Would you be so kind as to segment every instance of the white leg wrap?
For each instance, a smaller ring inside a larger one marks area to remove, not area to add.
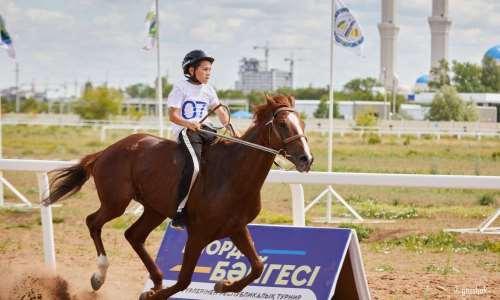
[[[106,273],[109,266],[109,263],[107,257],[104,255],[99,255],[97,259],[97,263],[98,271],[97,275],[102,281],[106,277]]]
[[[192,159],[193,165],[193,171],[192,178],[190,184],[189,189],[186,195],[179,205],[177,211],[180,212],[185,206],[190,193],[192,187],[196,179],[199,172],[199,168],[200,168],[198,159],[194,150],[190,142],[186,132],[186,129],[182,129],[181,133],[183,140],[186,145]]]

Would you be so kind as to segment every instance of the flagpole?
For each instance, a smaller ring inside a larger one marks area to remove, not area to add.
[[[334,62],[334,42],[335,37],[334,33],[335,25],[335,0],[332,0],[331,11],[331,26],[330,49],[330,74],[329,97],[329,128],[328,151],[328,172],[333,172],[333,124],[334,94],[334,80],[333,76]],[[329,224],[331,221],[332,199],[331,193],[328,193],[326,212],[326,220]]]
[[[157,77],[156,94],[158,105],[158,113],[159,129],[159,133],[160,137],[163,137],[164,126],[163,121],[163,102],[161,74],[160,63],[160,34],[159,11],[159,0],[155,0],[156,20],[155,19],[156,25],[156,35],[155,40],[156,38],[157,61]]]

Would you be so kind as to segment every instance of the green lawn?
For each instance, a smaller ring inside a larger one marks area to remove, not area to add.
[[[334,136],[334,171],[399,173],[496,175],[500,173],[500,139],[464,139],[444,138],[440,140],[403,137],[382,137],[380,143],[372,144],[365,138],[356,135]],[[346,199],[365,218],[389,220],[449,218],[454,219],[469,219],[477,222],[494,211],[498,204],[499,191],[449,189],[399,188],[350,186],[335,186],[336,191]],[[77,159],[86,154],[98,151],[132,132],[124,130],[109,131],[105,143],[99,142],[100,131],[96,128],[39,126],[16,125],[18,126],[3,126],[3,153],[5,158],[62,159],[62,160]],[[257,221],[269,223],[291,223],[290,188],[285,184],[266,184],[263,189],[263,210]],[[308,136],[315,159],[313,170],[322,171],[327,170],[327,136],[313,133]],[[34,176],[18,172],[10,172],[10,180],[24,193],[36,197],[36,182]],[[325,215],[326,207],[324,200],[307,213],[308,222]],[[311,200],[323,190],[323,186],[309,185],[305,187],[306,202]],[[335,202],[333,206],[334,216],[349,217],[348,211]],[[125,226],[130,220],[120,220],[115,226]],[[9,191],[6,191],[7,197],[12,197]],[[480,199],[487,200],[480,204]]]

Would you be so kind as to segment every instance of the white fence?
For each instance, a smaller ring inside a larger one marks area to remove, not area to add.
[[[292,196],[293,225],[298,226],[305,226],[305,205],[303,184],[346,185],[380,186],[397,187],[418,187],[441,188],[486,189],[500,189],[500,176],[471,176],[437,175],[397,174],[356,173],[316,172],[302,173],[291,171],[280,171],[272,170],[266,179],[267,183],[285,183],[290,185]],[[28,171],[37,173],[40,199],[47,198],[49,191],[47,171],[72,165],[76,161],[54,161],[34,160],[0,159],[0,171]],[[55,268],[55,249],[53,235],[52,216],[51,207],[41,206],[42,223],[43,231],[44,255],[46,264]],[[487,228],[500,215],[500,209],[495,214],[483,222],[482,227]]]
[[[347,134],[355,134],[374,133],[380,135],[410,135],[419,138],[424,135],[432,136],[439,140],[442,136],[450,136],[459,138],[466,137],[470,137],[480,139],[483,137],[500,137],[500,123],[458,122],[403,121],[379,121],[378,126],[368,127],[357,126],[352,121],[340,120],[336,119],[334,122],[334,133],[342,135]],[[21,115],[6,115],[2,120],[3,125],[15,125],[19,124],[32,125],[57,126],[74,126],[79,127],[88,126],[101,129],[100,136],[102,142],[106,137],[106,131],[114,129],[132,130],[135,132],[139,130],[157,130],[158,126],[157,120],[150,118],[145,118],[141,121],[125,120],[81,120],[76,117],[54,115],[41,116],[34,118]],[[326,134],[329,127],[327,121],[323,119],[308,119],[306,122],[306,130],[309,132],[318,132]],[[243,130],[251,124],[251,119],[232,119],[233,123],[239,130]]]

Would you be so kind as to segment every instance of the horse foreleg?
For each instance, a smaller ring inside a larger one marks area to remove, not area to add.
[[[125,236],[142,261],[149,273],[150,277],[154,284],[154,290],[158,290],[162,288],[162,284],[163,274],[145,248],[144,243],[146,239],[152,230],[162,223],[165,217],[153,210],[147,207],[144,207],[144,211],[140,218],[128,229],[125,232]]]
[[[188,239],[186,243],[181,269],[178,278],[177,282],[172,286],[165,289],[160,290],[156,292],[150,291],[142,293],[139,299],[142,300],[164,300],[178,292],[183,290],[187,288],[191,282],[192,275],[196,266],[196,264],[203,248],[207,245],[207,242],[193,236],[188,235]]]
[[[258,256],[258,255],[253,244],[253,240],[247,227],[245,226],[242,230],[232,235],[231,234],[231,239],[236,247],[247,257],[250,262],[252,268],[250,273],[246,276],[238,281],[232,282],[225,280],[220,281],[215,284],[214,289],[215,291],[220,293],[233,292],[239,292],[249,284],[262,275],[264,265]]]

